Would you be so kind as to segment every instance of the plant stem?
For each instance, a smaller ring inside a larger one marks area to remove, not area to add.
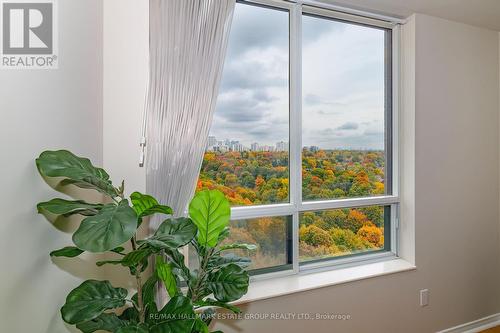
[[[145,308],[143,298],[142,288],[141,273],[142,265],[138,264],[135,271],[135,275],[137,287],[138,310],[140,323],[145,323]],[[124,201],[124,182],[123,180],[119,189],[115,189],[119,197]],[[136,234],[131,239],[131,243],[133,251],[137,250]]]
[[[200,270],[196,284],[193,291],[192,300],[194,302],[199,300],[199,294],[198,296],[199,290],[205,278],[207,265],[209,260],[208,260],[213,254],[214,249],[210,249],[210,250],[205,249],[200,265]]]
[[[139,263],[136,268],[135,275],[137,287],[138,305],[138,307],[140,323],[144,323],[145,321],[145,310],[143,300],[142,287],[141,276],[140,269],[141,271],[141,266]],[[131,239],[132,247],[133,251],[136,251],[137,248],[136,243],[136,236],[134,235],[135,236]]]

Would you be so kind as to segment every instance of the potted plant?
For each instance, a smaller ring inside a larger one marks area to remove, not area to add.
[[[98,267],[107,264],[126,266],[136,283],[135,292],[129,298],[129,291],[123,288],[115,287],[108,281],[87,280],[70,292],[61,310],[62,319],[85,333],[101,330],[116,333],[175,333],[208,332],[215,308],[225,308],[237,313],[240,309],[228,303],[240,299],[247,291],[250,277],[245,270],[251,260],[225,252],[232,249],[255,250],[255,245],[243,244],[220,244],[229,234],[230,206],[223,194],[217,191],[204,191],[196,194],[189,205],[189,217],[172,218],[172,208],[159,203],[153,196],[134,192],[127,199],[124,194],[124,182],[118,188],[113,185],[107,172],[101,168],[93,166],[89,159],[79,157],[66,150],[54,151],[44,151],[36,160],[36,166],[43,177],[60,179],[58,186],[74,185],[81,188],[96,190],[106,197],[105,203],[91,203],[81,200],[54,199],[37,204],[38,213],[68,216],[78,214],[84,217],[72,238],[74,244],[49,253],[54,257],[76,257],[86,251],[93,253],[113,253],[117,259],[97,262]],[[150,237],[143,239],[138,238],[137,230],[145,218],[154,214],[163,214],[168,216]],[[185,264],[185,259],[179,249],[189,244],[192,246],[198,256],[199,268],[192,270]],[[156,289],[159,285],[168,296],[168,301],[163,307],[155,301]],[[156,267],[146,279],[147,268],[154,258]]]

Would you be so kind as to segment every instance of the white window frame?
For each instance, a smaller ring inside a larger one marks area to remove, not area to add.
[[[292,269],[260,274],[252,276],[252,280],[259,280],[284,276],[329,270],[393,259],[397,258],[399,249],[398,238],[399,231],[400,181],[400,158],[399,117],[400,107],[399,91],[400,63],[400,30],[402,21],[394,18],[322,3],[317,1],[295,0],[237,0],[237,2],[260,5],[287,10],[289,14],[290,39],[289,50],[290,57],[289,62],[290,69],[289,84],[290,103],[289,108],[289,146],[289,168],[290,182],[289,193],[290,203],[231,207],[231,220],[240,220],[264,217],[292,216],[293,250]],[[303,13],[379,27],[392,30],[392,169],[392,195],[302,202],[302,181],[301,177],[302,159],[302,92],[301,79],[302,65],[301,61],[302,29],[301,25]],[[391,210],[390,251],[362,254],[337,258],[333,257],[323,261],[299,264],[299,216],[300,212],[344,208],[354,208],[373,205],[390,206]]]

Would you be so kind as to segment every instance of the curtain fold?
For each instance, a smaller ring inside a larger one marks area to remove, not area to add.
[[[146,105],[146,191],[174,209],[174,216],[183,216],[188,203],[194,192],[206,145],[216,103],[228,41],[235,0],[150,0],[150,77]],[[159,221],[151,221],[153,228]]]

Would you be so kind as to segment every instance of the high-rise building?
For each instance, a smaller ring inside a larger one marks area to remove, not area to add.
[[[258,151],[259,149],[259,144],[256,142],[255,142],[251,144],[251,146],[250,150],[253,151]]]
[[[275,150],[275,147],[273,146],[265,145],[261,145],[263,146],[259,146],[258,150],[260,151],[267,152],[271,152]]]
[[[243,150],[243,145],[237,141],[231,143],[231,151],[242,152]]]
[[[208,139],[208,148],[213,147],[217,145],[217,140],[215,136],[209,136]]]
[[[288,151],[288,142],[281,141],[276,143],[276,151]]]

